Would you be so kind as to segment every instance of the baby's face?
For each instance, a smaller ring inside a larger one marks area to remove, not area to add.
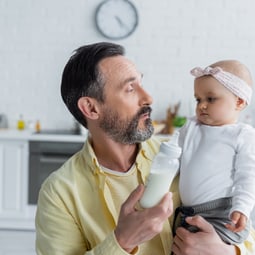
[[[201,122],[206,125],[215,126],[219,126],[228,124],[232,124],[236,122],[240,111],[238,107],[237,108],[239,98],[227,89],[215,79],[211,76],[204,76],[199,78],[195,79],[194,84],[194,95],[197,102],[196,113],[197,119]]]

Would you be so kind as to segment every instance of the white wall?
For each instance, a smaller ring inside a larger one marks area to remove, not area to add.
[[[204,66],[221,59],[239,59],[250,67],[252,73],[255,78],[255,21],[255,0],[188,0],[162,0],[158,1],[150,0],[138,0],[134,2],[138,9],[140,17],[140,23],[134,34],[127,39],[116,41],[126,47],[128,56],[133,59],[144,74],[144,85],[154,97],[153,118],[158,119],[164,118],[166,109],[169,105],[181,100],[182,104],[180,113],[188,116],[193,114],[194,98],[193,100],[192,83],[193,79],[188,71],[196,65]],[[14,127],[19,113],[23,114],[26,120],[41,119],[42,128],[64,128],[72,126],[73,120],[61,100],[59,90],[62,71],[64,66],[73,50],[81,45],[106,40],[96,30],[94,22],[95,8],[102,0],[21,0],[0,0],[0,112],[8,115],[10,126]],[[250,110],[255,117],[254,102]]]

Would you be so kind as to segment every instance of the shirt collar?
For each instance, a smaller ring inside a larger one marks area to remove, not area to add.
[[[139,144],[139,150],[137,155],[135,165],[136,163],[137,168],[141,171],[144,160],[147,161],[152,162],[153,158],[154,158],[156,153],[158,153],[160,144],[162,140],[154,136],[153,137]],[[101,169],[94,151],[91,144],[91,140],[90,137],[88,137],[83,147],[82,151],[83,157],[89,169],[95,173],[103,173],[103,170]]]

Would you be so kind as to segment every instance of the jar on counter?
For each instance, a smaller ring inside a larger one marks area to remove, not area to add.
[[[24,130],[25,128],[25,122],[23,118],[23,116],[21,113],[17,122],[17,129],[20,130]]]
[[[41,129],[41,125],[39,120],[37,120],[35,124],[35,132],[40,133]]]

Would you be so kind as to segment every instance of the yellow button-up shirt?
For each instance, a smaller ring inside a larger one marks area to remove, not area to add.
[[[39,196],[36,218],[36,250],[38,255],[103,255],[107,254],[114,255],[125,255],[129,254],[121,248],[116,240],[113,232],[117,223],[120,208],[116,208],[116,204],[121,204],[125,201],[113,201],[123,196],[113,197],[108,180],[109,175],[101,169],[88,139],[82,150],[76,154],[70,159],[59,169],[50,175],[42,186]],[[134,188],[129,185],[130,193],[136,188],[138,183],[145,183],[153,159],[159,149],[160,141],[154,137],[142,143],[134,165],[136,174],[137,183],[134,181]],[[169,255],[172,243],[172,235],[171,228],[173,220],[171,216],[165,223],[162,231],[158,237],[156,242],[149,241],[144,244],[142,248],[138,247],[133,254],[146,255],[155,255],[155,252],[150,254],[148,251],[152,245],[155,251],[155,242],[158,247],[157,255]],[[241,254],[246,255],[254,254],[254,240],[255,236],[250,235],[248,241],[240,246]],[[180,203],[178,191],[178,177],[173,182],[170,189],[173,193],[174,206],[179,206]],[[120,176],[119,194],[121,194],[127,187]],[[147,250],[146,254],[142,251]]]

